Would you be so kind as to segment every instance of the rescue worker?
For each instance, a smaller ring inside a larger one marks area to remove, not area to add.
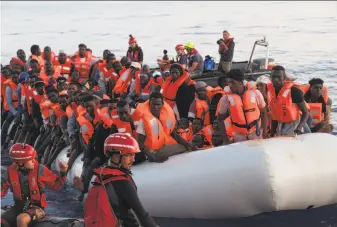
[[[6,149],[8,144],[7,145],[6,138],[8,130],[8,129],[13,120],[16,119],[17,122],[20,118],[21,113],[19,109],[18,110],[19,99],[17,91],[18,83],[18,74],[14,72],[9,76],[12,78],[7,79],[4,83],[5,90],[5,94],[3,106],[4,110],[8,112],[6,118],[5,122],[3,124],[1,132],[1,139],[2,149]]]
[[[207,85],[206,83],[202,81],[198,81],[195,85],[196,91],[197,96],[190,106],[188,116],[191,121],[195,118],[199,118],[202,119],[203,123],[205,126],[210,124],[210,104],[208,99],[206,95],[207,94],[206,87],[207,89]]]
[[[142,64],[143,60],[143,51],[141,47],[137,45],[137,41],[130,33],[129,38],[129,47],[127,52],[126,55],[129,60],[129,61],[133,62],[137,62],[141,64]]]
[[[71,78],[71,76],[70,76],[74,70],[75,67],[73,62],[71,62],[71,60],[63,50],[60,50],[58,56],[55,56],[53,63],[54,67],[59,67],[60,69],[60,74],[67,79],[68,82],[70,82]]]
[[[39,46],[37,45],[32,45],[30,51],[31,51],[31,55],[28,59],[24,67],[24,71],[27,72],[31,70],[29,69],[31,64],[30,61],[34,59],[35,60],[37,61],[40,67],[43,67],[44,65],[44,61],[41,56],[41,50]]]
[[[244,86],[244,74],[238,70],[232,70],[227,73],[227,81],[229,85],[229,89],[220,101],[219,113],[217,118],[219,126],[225,136],[225,140],[229,140],[227,133],[225,133],[225,129],[224,120],[228,117],[230,117],[230,123],[232,126],[235,133],[234,136],[234,142],[258,139],[263,137],[263,133],[267,133],[266,125],[267,117],[266,104],[261,93],[253,87],[250,87],[248,82]]]
[[[182,66],[178,64],[172,64],[170,68],[170,77],[166,78],[162,86],[161,92],[165,98],[165,102],[167,102],[173,110],[176,115],[178,119],[183,118],[188,118],[188,113],[189,107],[193,101],[195,97],[195,87],[191,82],[189,73],[185,70],[184,70]]]
[[[98,221],[104,226],[116,226],[121,225],[125,227],[137,227],[140,225],[144,227],[158,227],[154,221],[144,209],[138,197],[136,189],[137,189],[131,175],[131,167],[134,161],[136,153],[140,152],[139,146],[136,140],[128,134],[121,133],[117,133],[109,136],[104,143],[104,152],[109,158],[108,163],[104,166],[95,170],[96,177],[94,186],[90,190],[84,205],[84,215],[85,225],[89,227]],[[80,178],[76,177],[74,181],[77,188],[81,189],[83,185]],[[102,216],[103,212],[107,216]]]
[[[221,59],[220,57],[219,69],[217,69],[223,72],[223,73],[227,73],[231,70],[233,57],[234,55],[234,49],[235,45],[234,38],[230,38],[230,34],[228,31],[224,30],[223,33],[223,39],[218,40],[217,43],[219,46],[218,51],[220,55]]]
[[[1,225],[7,227],[15,226],[22,227],[27,227],[36,221],[44,217],[45,214],[44,209],[46,208],[47,204],[46,198],[43,190],[45,186],[50,189],[59,190],[63,187],[66,181],[66,176],[67,166],[64,162],[59,162],[60,172],[60,177],[51,172],[48,168],[43,165],[38,163],[36,159],[36,150],[31,146],[27,144],[19,144],[17,143],[12,146],[8,154],[14,163],[8,167],[8,174],[1,177],[1,199],[7,194],[9,188],[13,193],[14,200],[15,204],[12,208],[1,215]]]
[[[164,97],[161,93],[153,92],[150,96],[149,100],[145,103],[141,107],[143,111],[143,117],[139,120],[137,128],[138,139],[141,149],[147,156],[150,161],[161,162],[167,160],[169,156],[185,152],[186,151],[194,149],[193,147],[178,134],[175,127],[176,125],[176,120],[172,108],[164,101]]]
[[[283,66],[278,65],[273,67],[271,74],[271,81],[273,82],[268,84],[268,101],[271,115],[272,123],[271,132],[271,136],[284,136],[298,134],[302,134],[303,127],[306,123],[309,116],[309,112],[304,100],[303,93],[298,87],[296,87],[292,81],[285,81],[285,70]]]
[[[186,69],[188,65],[188,59],[185,53],[185,48],[183,44],[177,44],[175,48],[177,54],[176,59],[175,59],[177,63],[181,65],[184,69]]]
[[[188,70],[191,76],[198,76],[202,75],[204,68],[204,62],[203,58],[200,54],[195,48],[194,44],[191,42],[187,42],[184,46],[187,53],[188,61]]]
[[[331,111],[332,100],[328,96],[327,88],[323,86],[324,82],[321,78],[314,78],[309,81],[309,84],[300,87],[304,94],[304,99],[308,104],[310,108],[309,110],[311,115],[308,121],[309,127],[311,128],[311,132],[315,132],[319,130],[316,126],[318,123],[323,122],[329,125],[332,132],[333,126],[329,124]]]
[[[23,62],[26,63],[26,55],[24,50],[20,49],[19,49],[16,54],[17,54],[17,58]]]

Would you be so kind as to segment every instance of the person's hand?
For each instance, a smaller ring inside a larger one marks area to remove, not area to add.
[[[59,162],[60,172],[65,173],[67,172],[68,168],[68,164],[64,162],[60,161]]]
[[[82,181],[81,177],[77,176],[75,176],[74,180],[73,184],[74,182],[74,187],[79,191],[83,191],[84,189],[84,185]]]
[[[154,152],[149,152],[146,154],[148,158],[149,161],[152,162],[160,163],[164,162],[168,160],[168,156],[163,153],[161,153],[157,151],[152,151]]]

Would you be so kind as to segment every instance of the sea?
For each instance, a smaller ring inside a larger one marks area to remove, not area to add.
[[[1,64],[7,65],[11,57],[15,57],[17,49],[24,49],[28,58],[31,45],[37,44],[42,48],[49,45],[56,54],[61,50],[72,55],[77,49],[78,44],[84,43],[92,50],[94,55],[101,56],[105,49],[109,49],[119,58],[125,55],[128,47],[129,34],[133,35],[144,52],[144,63],[156,67],[156,60],[164,55],[162,50],[166,49],[170,58],[175,56],[175,45],[191,41],[203,56],[209,55],[219,61],[216,41],[221,38],[223,29],[229,31],[235,42],[234,61],[245,61],[249,59],[254,42],[265,37],[270,45],[269,56],[282,66],[300,82],[307,83],[311,78],[318,77],[323,79],[333,103],[331,121],[337,131],[337,1],[300,1],[296,2],[276,1],[173,1],[101,1],[21,1],[1,1]],[[159,226],[290,226],[307,226],[337,227],[337,205],[332,205],[308,211],[288,211],[259,216],[255,219],[225,220],[208,220],[204,221],[186,220],[183,224],[170,220],[162,219]],[[46,210],[48,214],[65,217],[82,217],[82,204],[73,199],[79,195],[71,188],[67,186],[64,191],[58,193],[47,191],[49,206]],[[266,49],[258,46],[253,58],[265,57]],[[2,205],[12,204],[12,199],[10,195],[1,200]],[[2,166],[2,172],[6,168]]]

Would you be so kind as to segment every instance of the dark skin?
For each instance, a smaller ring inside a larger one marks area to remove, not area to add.
[[[73,71],[71,75],[72,80],[71,78],[71,80],[75,82],[78,82],[80,78],[80,73],[77,71]]]
[[[193,136],[192,141],[192,145],[193,145],[199,148],[199,149],[202,148],[203,148],[204,144],[204,140],[203,136],[198,134],[198,135]]]
[[[203,122],[200,121],[202,120],[197,119],[193,119],[192,125],[192,129],[193,135],[194,135],[200,131],[202,130],[203,126]]]
[[[30,64],[31,69],[33,73],[35,73],[39,74],[40,72],[40,67],[38,63],[34,62]]]
[[[171,77],[173,82],[175,81],[181,76],[179,70],[175,68],[173,68],[170,72]]]
[[[64,53],[60,53],[58,56],[59,63],[61,64],[65,64],[67,57],[68,56]]]
[[[224,139],[220,130],[214,130],[212,134],[212,143],[214,147],[216,147],[220,146],[225,145],[225,143]]]
[[[84,58],[86,54],[86,47],[79,47],[79,49],[78,53],[80,57],[80,58]]]
[[[242,98],[243,95],[246,90],[245,86],[243,85],[243,81],[239,81],[231,79],[232,78],[227,78],[227,82],[232,92],[238,95]],[[225,131],[225,127],[224,122],[225,119],[230,116],[229,111],[228,111],[224,114],[219,114],[217,118],[218,124],[225,141],[229,141],[229,139]],[[261,123],[262,129],[264,134],[267,133],[267,121],[268,119],[267,110],[266,108],[262,108],[261,110],[260,108],[261,118]]]
[[[17,58],[24,62],[26,62],[26,56],[25,52],[21,49],[20,48],[17,52]]]
[[[45,64],[45,70],[47,75],[49,76],[53,76],[54,72],[53,63],[51,61],[47,61]]]
[[[104,50],[103,53],[103,60],[107,60],[107,56],[112,53],[108,50]]]
[[[200,88],[196,90],[198,98],[198,99],[203,100],[207,100],[207,98],[206,93],[207,95],[206,87],[201,87],[203,88]]]
[[[273,85],[275,89],[276,95],[278,94],[284,85],[285,83],[285,72],[281,70],[272,70],[271,75],[271,80]],[[307,120],[309,116],[309,112],[305,104],[305,102],[300,102],[302,103],[295,103],[298,107],[302,114],[300,118],[300,122],[296,129],[294,131],[299,133],[300,131],[303,127]],[[271,133],[273,136],[276,132],[277,125],[277,121],[272,121]]]
[[[39,83],[35,85],[35,89],[39,95],[43,95],[44,93],[44,91],[45,85],[41,83]]]
[[[130,106],[128,105],[123,106],[125,107],[118,107],[117,110],[118,115],[121,121],[130,122],[132,121]]]
[[[67,83],[63,81],[62,82],[58,82],[57,84],[57,88],[59,92],[65,90],[67,90]]]
[[[54,92],[51,92],[47,94],[47,98],[53,103],[56,104],[54,103],[58,103],[59,97],[58,93]]]
[[[12,76],[12,81],[16,84],[18,84],[18,74],[17,73],[13,73]]]
[[[142,88],[143,88],[148,84],[149,80],[149,76],[146,74],[140,74],[140,83]]]
[[[48,46],[47,45],[44,49],[44,57],[45,59],[44,60],[50,61],[53,59],[50,59],[51,52],[51,48]]]
[[[64,96],[60,97],[59,96],[58,103],[59,103],[61,108],[62,108],[63,111],[65,111],[67,106],[68,106],[69,102],[68,97]]]
[[[78,87],[77,86],[73,84],[69,84],[68,87],[68,93],[69,97],[72,97],[74,92],[77,91],[78,91]]]
[[[92,101],[83,102],[83,106],[92,118],[94,118],[95,114],[94,115],[95,103],[92,99]]]

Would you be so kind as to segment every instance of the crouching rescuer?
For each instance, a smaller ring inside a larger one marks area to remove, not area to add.
[[[44,192],[44,186],[53,190],[60,190],[64,185],[66,181],[66,174],[68,167],[65,163],[61,162],[59,163],[60,169],[60,177],[51,172],[46,166],[39,164],[36,158],[36,150],[31,146],[27,144],[21,144],[17,143],[11,147],[9,153],[10,157],[13,161],[13,164],[8,167],[8,173],[1,178],[1,199],[7,194],[9,188],[13,193],[15,205],[1,216],[1,226],[8,227],[16,226],[19,227],[27,227],[32,223],[44,217],[45,214],[44,209],[47,205],[46,198]]]
[[[137,227],[141,226],[146,227],[158,227],[154,221],[144,209],[138,197],[136,186],[131,176],[130,170],[135,158],[135,154],[140,152],[139,146],[136,140],[130,135],[126,133],[115,133],[106,138],[104,145],[104,152],[109,158],[107,165],[93,171],[96,176],[84,205],[84,219],[86,227]],[[140,223],[138,224],[130,209],[132,209]],[[75,184],[80,184],[78,176],[75,180]]]

